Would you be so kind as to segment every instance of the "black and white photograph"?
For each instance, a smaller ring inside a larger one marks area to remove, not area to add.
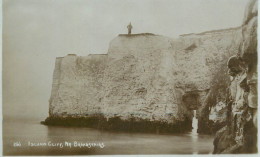
[[[2,147],[2,156],[50,156],[137,155],[200,155],[243,154],[258,155],[258,44],[257,36],[258,24],[258,0],[253,0],[2,0]]]

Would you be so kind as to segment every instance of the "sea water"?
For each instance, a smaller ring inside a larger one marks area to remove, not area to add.
[[[95,129],[80,127],[72,127],[50,126],[41,125],[39,120],[11,120],[3,122],[3,151],[4,155],[100,155],[125,154],[123,155],[132,154],[210,154],[213,150],[213,136],[207,135],[200,135],[193,129],[196,129],[196,115],[195,117],[192,132],[180,134],[161,134],[139,133],[129,133],[121,132],[103,131]]]

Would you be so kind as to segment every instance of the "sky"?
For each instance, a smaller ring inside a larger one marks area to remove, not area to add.
[[[52,76],[56,57],[61,57],[72,53],[81,56],[85,56],[89,54],[102,54],[107,53],[109,42],[119,34],[124,34],[128,32],[126,26],[131,22],[133,27],[132,33],[152,33],[175,38],[182,34],[193,33],[198,33],[206,31],[241,26],[246,5],[249,0],[36,0],[3,0],[3,30],[2,35],[3,71],[2,75],[3,85],[3,114],[4,118],[34,118],[45,119],[48,115],[48,101],[50,96],[52,83]]]

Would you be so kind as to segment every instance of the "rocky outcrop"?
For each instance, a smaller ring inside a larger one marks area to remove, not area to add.
[[[185,49],[180,49],[177,54],[178,55],[179,69],[178,75],[176,82],[182,85],[181,89],[185,89],[187,94],[191,91],[197,94],[198,99],[192,100],[184,104],[194,104],[196,101],[197,107],[191,109],[197,109],[198,125],[198,133],[204,133],[208,134],[216,132],[219,127],[223,126],[224,118],[226,117],[223,111],[218,112],[225,102],[225,94],[224,94],[229,82],[228,75],[226,68],[226,63],[229,57],[237,53],[242,39],[241,28],[237,28],[235,29],[231,29],[211,31],[198,34],[197,35],[193,34],[186,36],[182,36],[182,40],[187,44]],[[216,108],[215,115],[210,114],[210,111],[214,111],[214,108]]]
[[[73,55],[69,55],[61,58],[57,58],[53,78],[53,86],[50,101],[49,116],[44,123],[51,125],[80,125],[106,129],[136,130],[165,131],[172,132],[177,131],[181,132],[191,129],[191,122],[193,114],[193,110],[203,111],[205,109],[209,110],[209,106],[203,105],[208,95],[220,66],[226,63],[228,58],[233,55],[238,53],[238,49],[242,39],[241,28],[237,28],[206,32],[199,34],[182,35],[179,39],[174,39],[148,33],[144,34],[120,35],[111,41],[107,55],[91,55],[84,57]],[[201,118],[205,112],[198,112],[197,117]]]
[[[256,153],[257,151],[257,84],[257,9],[258,5],[256,0],[251,0],[246,9],[245,16],[242,27],[242,34],[243,38],[241,44],[238,54],[229,58],[227,65],[228,72],[230,76],[230,83],[227,94],[226,98],[227,112],[226,126],[219,130],[216,135],[214,142],[214,153]]]

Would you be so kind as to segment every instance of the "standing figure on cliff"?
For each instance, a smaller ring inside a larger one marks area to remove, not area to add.
[[[132,28],[133,28],[131,24],[131,21],[127,27],[128,29],[128,35],[132,34],[131,33]]]

